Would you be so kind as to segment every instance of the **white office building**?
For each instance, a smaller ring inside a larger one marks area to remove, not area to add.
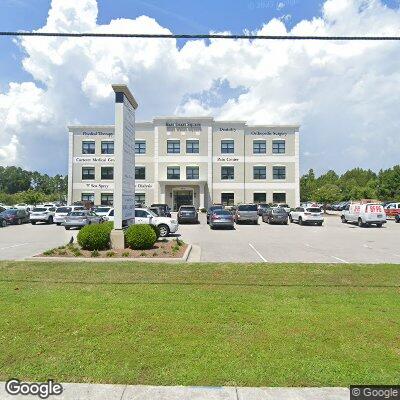
[[[155,203],[166,203],[175,211],[182,204],[192,204],[201,209],[215,203],[230,205],[242,203],[286,203],[293,207],[299,205],[300,196],[299,179],[299,126],[287,125],[250,125],[242,121],[217,121],[210,117],[159,117],[150,122],[136,122],[136,179],[135,190],[137,202],[148,205]],[[92,125],[94,126],[69,126],[69,169],[68,202],[91,201],[96,205],[113,203],[114,157],[114,126]]]

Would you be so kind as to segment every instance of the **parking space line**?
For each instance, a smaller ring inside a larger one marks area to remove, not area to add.
[[[259,251],[250,243],[249,244],[250,248],[252,248],[261,259],[265,262],[267,262],[267,261]]]
[[[343,259],[333,256],[330,256],[333,258],[343,263],[344,263],[348,264],[349,262]]]
[[[23,244],[19,244],[6,247],[0,248],[0,250],[4,250],[13,248],[27,245],[30,243],[21,243]]]

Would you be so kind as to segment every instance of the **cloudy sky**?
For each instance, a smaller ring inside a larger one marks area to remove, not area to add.
[[[139,103],[138,120],[148,120],[157,115],[211,115],[218,119],[241,119],[260,124],[301,124],[301,171],[313,168],[320,173],[332,168],[339,172],[357,166],[377,170],[400,163],[400,42],[229,41],[225,40],[193,41],[122,39],[29,38],[20,39],[0,38],[0,165],[17,165],[53,174],[67,172],[67,124],[113,124],[113,101],[111,83],[128,83]],[[0,30],[34,30],[52,32],[183,33],[229,32],[280,35],[400,35],[400,0],[237,0],[205,0],[199,1],[173,0],[0,0]]]

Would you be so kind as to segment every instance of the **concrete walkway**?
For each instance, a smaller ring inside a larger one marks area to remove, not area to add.
[[[63,385],[64,391],[62,395],[58,396],[51,396],[47,399],[56,400],[348,400],[350,396],[348,388],[247,388],[225,387],[171,387],[149,386],[106,385],[98,384],[76,384],[68,383]],[[2,381],[0,391],[0,400],[23,400],[40,399],[36,396],[8,395],[5,390],[5,383]]]

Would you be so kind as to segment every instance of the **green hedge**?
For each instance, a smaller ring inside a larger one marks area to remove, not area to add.
[[[109,249],[110,245],[110,234],[113,228],[113,222],[107,222],[107,223],[88,225],[82,228],[78,234],[77,238],[78,244],[85,250],[89,250],[91,251],[98,250],[96,251]]]
[[[155,234],[156,234],[156,240],[158,240],[160,236],[160,230],[157,226],[150,224],[149,226],[153,229]]]
[[[125,242],[128,247],[135,250],[142,250],[151,249],[156,241],[157,237],[154,229],[151,225],[143,224],[136,225],[132,225],[126,230],[125,235]]]

